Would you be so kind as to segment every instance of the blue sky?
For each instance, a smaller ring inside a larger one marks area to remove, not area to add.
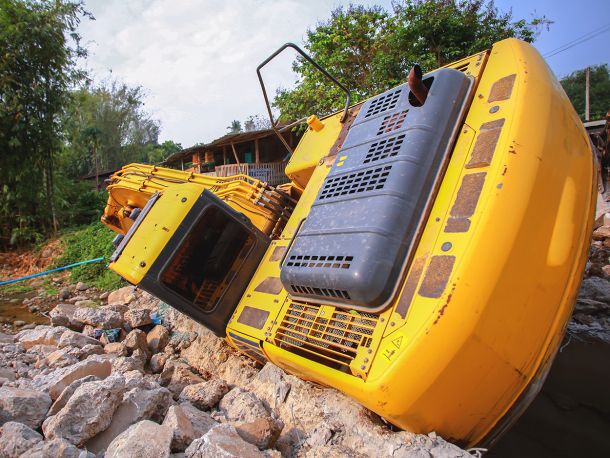
[[[86,0],[86,7],[96,17],[96,21],[84,21],[79,29],[91,54],[84,65],[98,81],[111,75],[132,85],[143,85],[148,91],[146,105],[151,114],[161,121],[161,140],[172,139],[187,147],[199,142],[207,142],[224,135],[233,118],[243,121],[250,115],[266,113],[255,71],[257,65],[282,44],[288,41],[302,43],[307,29],[328,18],[334,7],[348,4],[349,0],[98,0]],[[518,2],[496,0],[496,5],[502,12],[512,8],[514,18],[530,20],[534,15],[544,15],[554,22],[549,31],[543,30],[535,45],[543,55],[569,42],[610,23],[610,0],[531,0]],[[586,66],[610,62],[610,30],[590,40],[547,59],[558,78]],[[294,55],[287,53],[265,68],[265,79],[271,94],[277,86],[289,87],[294,80],[290,65]],[[391,0],[352,0],[352,4],[378,4],[390,9]]]

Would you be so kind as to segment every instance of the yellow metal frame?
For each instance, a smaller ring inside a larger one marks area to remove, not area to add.
[[[276,254],[284,252],[308,211],[335,158],[321,160],[308,179],[302,196],[280,239],[273,243],[227,328],[261,342],[266,358],[300,377],[337,388],[401,428],[419,432],[434,431],[468,446],[480,442],[503,419],[531,384],[542,378],[560,341],[573,306],[586,259],[595,195],[594,165],[587,136],[566,95],[538,53],[526,43],[511,39],[495,44],[488,54],[482,53],[451,65],[478,78],[474,97],[412,263],[402,285],[401,293],[390,307],[378,315],[372,344],[355,355],[347,373],[280,347],[278,330],[293,302],[284,290],[270,294],[254,290],[268,277],[279,278],[280,260]],[[268,318],[260,329],[239,320],[245,306],[268,311]],[[330,140],[309,129],[301,142],[316,152],[316,137],[326,146]],[[322,306],[315,320],[335,309]]]

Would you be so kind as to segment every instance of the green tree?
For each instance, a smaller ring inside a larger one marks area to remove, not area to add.
[[[409,70],[417,62],[427,71],[488,48],[495,42],[511,36],[532,42],[541,28],[549,26],[550,21],[544,17],[538,17],[529,21],[513,19],[511,12],[500,12],[490,0],[404,0],[393,4],[391,13],[378,6],[371,7],[350,5],[347,9],[341,7],[333,11],[329,20],[322,22],[306,33],[305,46],[308,53],[353,92],[353,101],[360,101],[405,81]],[[313,114],[327,114],[341,107],[344,97],[341,91],[332,85],[306,61],[299,57],[292,65],[299,78],[294,89],[279,89],[273,105],[280,110],[282,120],[286,121]]]
[[[86,175],[118,168],[128,163],[138,161],[147,161],[148,155],[157,145],[160,126],[159,121],[153,119],[145,109],[145,90],[140,86],[131,87],[124,83],[109,79],[96,86],[87,86],[75,92],[73,104],[67,116],[67,145],[64,151],[64,163],[68,174],[74,178],[79,178]]]
[[[33,239],[39,234],[57,226],[54,201],[54,167],[57,153],[61,144],[61,116],[70,99],[70,88],[85,75],[76,66],[77,59],[86,55],[86,51],[79,45],[78,25],[82,17],[90,16],[83,8],[82,2],[65,0],[0,0],[0,227],[0,245],[13,244]]]
[[[590,120],[603,119],[610,108],[610,68],[607,64],[590,67]],[[580,69],[561,79],[561,83],[571,101],[580,117],[584,122],[585,116],[585,75],[586,69]]]
[[[229,126],[228,125],[227,129],[231,135],[232,134],[242,132],[241,122],[238,120],[233,120]]]

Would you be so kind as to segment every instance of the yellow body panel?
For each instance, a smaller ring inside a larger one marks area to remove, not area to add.
[[[185,183],[172,186],[166,189],[144,219],[138,228],[138,232],[147,235],[146,237],[134,237],[126,246],[122,254],[116,262],[110,263],[109,268],[114,271],[133,284],[138,285],[168,242],[203,190],[201,185],[190,183]]]
[[[506,415],[531,384],[543,377],[560,341],[571,312],[584,267],[591,228],[595,190],[593,160],[585,131],[563,90],[537,52],[529,45],[512,38],[494,45],[486,59],[484,53],[459,63],[461,69],[474,75],[483,67],[473,100],[399,296],[385,312],[371,317],[340,311],[336,321],[365,323],[370,330],[350,362],[302,356],[280,347],[286,340],[286,317],[297,314],[303,324],[313,323],[308,336],[316,338],[321,320],[338,311],[329,306],[313,307],[292,301],[283,290],[275,296],[252,292],[268,276],[279,277],[280,261],[269,262],[272,245],[227,328],[262,341],[262,352],[273,362],[300,377],[340,389],[397,426],[417,432],[434,431],[467,445],[481,442]],[[330,157],[316,167],[278,243],[288,245],[303,221],[335,157]],[[270,312],[263,328],[258,330],[238,322],[245,305]],[[316,150],[315,136],[303,137]],[[432,296],[421,292],[432,289],[439,292]]]

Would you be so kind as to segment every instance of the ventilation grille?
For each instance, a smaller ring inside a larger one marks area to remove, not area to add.
[[[289,351],[296,353],[330,367],[348,372],[350,363],[355,357],[359,347],[370,348],[372,341],[372,335],[378,322],[378,315],[366,313],[353,314],[335,310],[331,317],[325,317],[320,313],[319,306],[305,303],[292,302],[289,306],[288,310],[275,334],[275,344]]]
[[[365,118],[393,109],[396,105],[399,99],[401,91],[402,90],[398,89],[397,90],[381,96],[371,102],[371,104],[368,109]]]
[[[230,337],[232,342],[239,351],[245,354],[256,361],[260,362],[262,364],[266,364],[266,359],[260,348],[260,345],[256,342],[248,340],[233,333],[229,332]]]
[[[465,72],[468,68],[470,64],[470,60],[467,61],[462,64],[458,65],[460,66],[452,67],[452,68],[456,70],[461,72]]]
[[[334,177],[327,180],[319,197],[320,200],[346,195],[381,189],[383,188],[392,167],[391,165],[374,168],[341,176]]]
[[[403,142],[405,135],[403,134],[398,136],[387,138],[374,143],[371,145],[363,163],[367,163],[380,160],[397,155]]]
[[[339,290],[333,289],[312,287],[299,285],[292,285],[291,283],[290,287],[294,293],[301,294],[305,294],[317,296],[324,296],[330,298],[350,299],[349,293],[344,290]]]
[[[351,262],[353,260],[353,256],[325,256],[295,255],[291,255],[286,265],[290,267],[310,267],[327,268],[341,268],[346,269],[350,268]]]
[[[382,135],[380,134],[391,132],[400,128],[401,128],[408,112],[408,110],[402,110],[404,111],[393,113],[395,114],[385,116],[381,125],[378,130],[377,135]]]

